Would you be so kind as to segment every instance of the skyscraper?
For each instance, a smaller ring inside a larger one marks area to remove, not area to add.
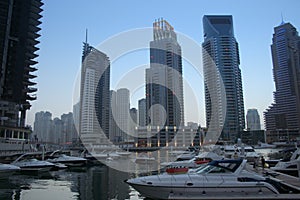
[[[274,32],[271,46],[273,65],[273,75],[275,83],[274,102],[264,113],[267,136],[279,135],[279,132],[283,131],[286,138],[281,138],[282,139],[290,139],[299,137],[300,131],[300,50],[300,38],[295,27],[289,23],[282,23],[282,24],[274,28]],[[287,135],[287,133],[292,135]]]
[[[114,143],[118,142],[117,131],[116,119],[114,118],[117,117],[113,114],[117,114],[115,110],[113,109],[116,109],[116,91],[112,90],[110,90],[110,104],[109,121],[109,137],[110,141],[114,142]]]
[[[137,127],[137,123],[138,111],[136,108],[131,108],[130,111],[129,127],[130,134],[134,134]]]
[[[138,116],[139,126],[146,126],[146,100],[147,99],[143,98],[139,100],[138,103]]]
[[[62,134],[61,139],[62,139],[61,142],[65,143],[69,143],[73,141],[73,139],[76,139],[77,137],[76,129],[75,127],[73,114],[74,113],[70,112],[67,114],[62,114],[61,116],[61,120],[63,124]]]
[[[128,135],[130,128],[129,120],[130,116],[130,93],[128,89],[126,88],[121,88],[116,91],[116,107],[117,108],[113,109],[114,115],[115,121],[116,119],[117,130],[116,132],[119,143],[120,142],[128,141],[130,139],[130,135]]]
[[[110,99],[109,95],[110,75],[110,63],[109,59],[106,54],[89,45],[86,41],[84,45],[82,60],[81,78],[80,99],[80,125],[79,127],[81,139],[84,143],[92,144],[107,143],[106,139],[109,137],[109,111]]]
[[[34,130],[33,134],[37,136],[38,141],[43,142],[55,142],[55,138],[52,131],[52,124],[53,126],[52,119],[52,115],[50,112],[46,111],[47,112],[42,111],[41,112],[37,112],[35,115],[34,124]]]
[[[251,131],[256,130],[261,130],[260,119],[260,117],[258,113],[257,109],[248,109],[246,117],[247,125],[247,129]]]
[[[206,123],[209,133],[214,134],[217,132],[221,132],[222,139],[234,141],[238,135],[245,127],[244,107],[242,83],[239,54],[238,44],[234,35],[232,16],[222,16],[206,15],[203,17],[204,39],[202,45],[205,91],[206,117]]]
[[[37,84],[32,80],[37,76],[33,73],[38,69],[33,66],[39,63],[35,60],[38,56],[35,52],[40,49],[36,45],[40,42],[36,39],[41,36],[37,33],[42,29],[39,26],[41,23],[40,19],[42,10],[41,8],[43,4],[41,0],[25,0],[21,1],[5,0],[0,0],[0,53],[0,127],[1,131],[15,131],[23,134],[31,131],[23,129],[25,126],[26,112],[31,106],[30,101],[36,100],[35,92],[38,90],[33,86]]]
[[[153,23],[153,41],[150,42],[150,68],[146,69],[146,108],[149,115],[146,119],[147,125],[177,127],[184,125],[184,115],[183,94],[182,65],[181,48],[177,41],[177,37],[173,27],[165,20],[159,19]]]

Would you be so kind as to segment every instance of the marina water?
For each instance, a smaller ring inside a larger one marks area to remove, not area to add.
[[[52,199],[61,200],[73,199],[84,200],[92,200],[125,199],[130,199],[134,200],[143,199],[139,194],[125,183],[123,181],[126,179],[130,178],[130,174],[118,171],[103,165],[84,168],[77,168],[71,170],[55,171],[43,174],[35,175],[14,175],[8,180],[0,180],[0,199],[3,200],[9,199],[18,200],[54,200]]]

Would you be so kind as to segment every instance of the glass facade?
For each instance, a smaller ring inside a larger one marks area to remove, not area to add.
[[[278,133],[283,131],[288,132],[293,132],[294,136],[299,135],[300,121],[300,61],[299,59],[300,55],[299,51],[300,47],[300,38],[295,27],[289,23],[282,23],[282,24],[274,28],[274,32],[271,46],[273,66],[273,75],[275,83],[274,102],[264,113],[266,129],[268,136],[272,137],[272,135],[278,135]],[[279,138],[273,140],[284,140],[288,138]],[[289,138],[290,141],[293,138]]]
[[[212,133],[221,132],[221,139],[235,141],[241,131],[245,128],[244,105],[242,84],[241,71],[239,67],[240,62],[238,44],[234,36],[232,16],[209,16],[207,15],[203,17],[204,41],[202,45],[203,63],[205,90],[206,118],[206,124],[208,128],[208,134]]]

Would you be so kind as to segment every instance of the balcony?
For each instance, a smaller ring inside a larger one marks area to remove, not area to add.
[[[33,87],[29,87],[25,89],[25,92],[30,93],[36,92],[37,90],[38,89]]]
[[[33,67],[28,66],[27,65],[24,69],[30,72],[34,72],[38,69]]]
[[[37,99],[37,96],[35,95],[27,95],[26,98],[27,100],[32,101]]]
[[[26,80],[22,82],[24,83],[23,84],[28,86],[32,86],[37,84],[37,83],[29,81],[30,80]]]

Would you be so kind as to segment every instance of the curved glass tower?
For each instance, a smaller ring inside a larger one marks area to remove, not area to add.
[[[241,131],[245,128],[244,105],[242,84],[241,71],[239,67],[240,62],[238,44],[234,36],[233,23],[232,16],[222,16],[206,15],[203,17],[204,41],[202,44],[203,50],[203,62],[205,91],[206,115],[206,122],[209,132],[221,132],[221,139],[235,141]]]

